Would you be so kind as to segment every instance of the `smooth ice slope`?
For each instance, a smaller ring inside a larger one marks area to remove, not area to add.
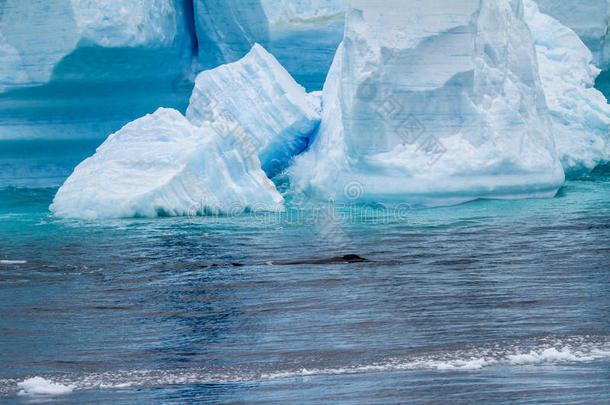
[[[298,158],[290,173],[294,190],[312,192],[324,198],[424,205],[452,204],[483,197],[510,198],[553,196],[564,181],[564,173],[556,153],[550,129],[550,120],[538,73],[533,41],[524,19],[521,0],[412,1],[398,9],[381,0],[354,0],[348,12],[344,42],[336,56],[324,89],[322,125],[310,151]]]
[[[550,16],[540,13],[537,5],[531,0],[525,0],[525,16],[535,41],[540,73],[548,105],[552,115],[553,130],[558,152],[567,173],[589,170],[610,159],[610,106],[602,93],[593,87],[599,71],[593,64],[593,57],[590,51],[574,32]]]
[[[130,123],[107,139],[98,149],[95,155],[82,162],[59,190],[50,208],[58,217],[77,218],[99,218],[177,216],[212,213],[235,214],[250,210],[281,210],[283,201],[272,182],[263,174],[256,156],[245,158],[242,150],[226,142],[208,126],[196,127],[177,111],[169,109],[159,109],[154,113]]]
[[[334,53],[343,36],[345,11],[347,7],[348,0],[195,0],[195,17],[199,49],[199,61],[203,68],[208,69],[226,63],[234,62],[245,55],[255,43],[259,43],[269,49],[295,78],[300,83],[309,89],[315,90],[320,89],[330,66]]]
[[[576,32],[593,53],[594,57],[594,63],[599,67],[605,69],[610,69],[610,33],[608,24],[610,20],[610,0],[536,0],[540,8],[540,11],[553,17]]]
[[[200,73],[197,78],[186,116],[195,125],[209,124],[216,128],[221,135],[230,141],[239,144],[246,143],[251,152],[258,154],[264,171],[271,177],[282,171],[291,161],[292,157],[303,151],[308,145],[310,138],[320,122],[320,106],[318,97],[308,95],[305,91],[278,62],[274,57],[257,43],[246,56],[237,62],[221,66],[215,69]],[[231,122],[227,127],[220,127],[213,123],[220,119]]]

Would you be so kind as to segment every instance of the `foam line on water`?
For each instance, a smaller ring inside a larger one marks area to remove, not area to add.
[[[27,264],[27,261],[25,260],[0,260],[0,264],[7,265],[14,265],[23,264]]]
[[[268,370],[252,369],[245,366],[221,369],[151,370],[132,370],[91,373],[80,375],[72,374],[30,377],[24,380],[12,379],[0,379],[0,396],[13,395],[17,393],[24,395],[33,395],[40,394],[39,390],[63,394],[76,390],[96,390],[177,385],[206,384],[218,384],[265,381],[333,375],[360,374],[398,371],[435,370],[441,372],[471,372],[494,366],[503,366],[514,367],[546,364],[577,363],[589,362],[610,358],[610,337],[575,336],[567,338],[543,338],[533,345],[523,341],[495,343],[450,351],[441,351],[413,356],[386,358],[377,362],[350,364],[328,367],[300,367],[288,369],[277,367]]]

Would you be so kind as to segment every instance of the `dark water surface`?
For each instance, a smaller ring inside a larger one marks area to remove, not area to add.
[[[606,167],[586,179],[568,182],[555,199],[515,201],[478,201],[456,207],[388,213],[339,208],[341,240],[287,212],[280,217],[245,216],[234,218],[171,218],[85,222],[54,219],[46,210],[56,189],[1,188],[0,193],[0,403],[135,403],[335,403],[339,404],[462,403],[538,404],[542,403],[597,404],[610,403],[610,174]],[[57,396],[18,395],[19,383],[36,375],[71,388],[73,393]],[[369,261],[352,263],[326,259],[355,253]]]

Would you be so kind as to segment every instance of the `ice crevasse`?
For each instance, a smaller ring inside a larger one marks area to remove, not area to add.
[[[176,110],[163,108],[130,123],[112,135],[99,147],[94,155],[80,164],[59,190],[50,208],[58,217],[93,218],[141,217],[217,214],[238,214],[247,211],[282,211],[284,200],[269,177],[289,164],[293,156],[304,149],[320,120],[318,98],[306,93],[279,64],[275,58],[258,44],[239,61],[199,74],[186,117]]]
[[[452,204],[479,198],[552,197],[564,182],[564,172],[557,154],[551,129],[550,116],[539,75],[533,39],[524,18],[523,3],[519,0],[484,0],[424,2],[411,0],[408,8],[391,8],[385,1],[353,0],[348,11],[344,41],[336,55],[324,89],[322,125],[310,149],[297,159],[290,171],[293,189],[298,192],[307,191],[322,198],[408,204],[419,206]]]

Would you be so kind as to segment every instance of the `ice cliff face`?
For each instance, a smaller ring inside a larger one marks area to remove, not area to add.
[[[291,163],[292,157],[300,153],[308,146],[310,138],[319,125],[320,117],[319,99],[308,95],[305,91],[278,62],[274,57],[257,43],[242,60],[200,73],[197,78],[186,116],[192,122],[197,125],[222,119],[232,124],[221,131],[223,136],[230,138],[235,142],[245,141],[260,158],[263,170],[271,177],[277,175]]]
[[[534,37],[539,65],[539,69],[548,105],[551,113],[553,134],[555,138],[558,152],[566,172],[570,174],[590,170],[599,164],[610,160],[610,106],[602,93],[593,87],[599,71],[593,64],[593,55],[574,32],[550,16],[540,13],[536,4],[531,0],[525,0],[525,17]],[[582,4],[585,10],[588,3]]]
[[[80,164],[58,192],[50,209],[59,217],[88,219],[103,218],[172,216],[212,214],[238,214],[248,210],[282,210],[283,200],[272,183],[262,171],[256,155],[246,157],[241,149],[219,137],[211,126],[193,126],[180,112],[170,109],[160,109],[154,113],[130,123],[107,139],[98,149],[95,155]]]
[[[410,1],[409,7],[395,8],[382,1],[354,0],[348,13],[344,42],[337,54],[325,86],[322,123],[316,139],[308,152],[298,159],[291,171],[293,186],[297,191],[307,190],[324,197],[339,200],[352,199],[428,205],[455,203],[482,197],[510,198],[554,195],[565,179],[551,133],[549,114],[541,84],[532,37],[523,17],[523,8],[520,0],[441,2]]]

